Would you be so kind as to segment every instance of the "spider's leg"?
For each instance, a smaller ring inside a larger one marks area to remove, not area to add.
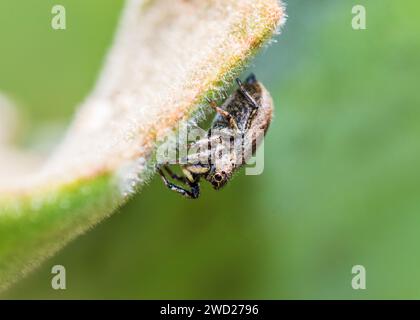
[[[245,130],[249,129],[251,127],[251,123],[257,112],[259,107],[255,100],[254,99],[248,92],[244,87],[240,79],[238,77],[236,80],[237,84],[238,82],[239,89],[242,94],[248,101],[251,105],[252,109],[248,116],[245,126]],[[250,81],[256,81],[255,76],[251,75],[251,76],[247,78],[247,83],[253,83]]]
[[[202,175],[207,174],[210,170],[211,169],[209,165],[197,164],[189,165],[185,167],[186,170],[191,173],[197,175]]]
[[[219,114],[221,115],[228,121],[231,128],[234,129],[238,130],[238,127],[236,121],[232,115],[228,112],[224,110],[217,106],[216,102],[212,100],[207,99],[207,101],[212,108]]]
[[[258,105],[254,99],[248,92],[243,85],[240,79],[238,78],[237,77],[236,81],[238,85],[239,89],[239,90],[241,93],[248,101],[251,105],[253,109],[258,109],[259,106]]]
[[[191,189],[190,194],[191,194],[193,199],[197,199],[199,197],[200,193],[200,187],[198,181],[190,184]]]
[[[174,179],[186,184],[188,183],[187,179],[184,177],[178,176],[177,174],[173,173],[173,171],[166,165],[163,166],[163,167],[172,179]]]
[[[168,181],[162,170],[158,167],[158,171],[166,187],[173,191],[177,192],[185,197],[192,199],[195,199],[199,197],[200,191],[199,185],[198,182],[188,183],[188,184],[191,188],[191,190],[188,190],[182,187],[176,185]]]
[[[251,127],[251,123],[256,114],[258,109],[252,109],[249,115],[248,116],[245,126],[245,131],[249,129]]]

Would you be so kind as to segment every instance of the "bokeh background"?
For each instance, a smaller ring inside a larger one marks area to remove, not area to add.
[[[367,0],[288,0],[288,22],[277,42],[261,52],[248,71],[253,71],[272,93],[276,104],[276,116],[265,142],[265,172],[260,176],[239,175],[223,190],[218,193],[205,184],[200,200],[187,200],[165,189],[157,177],[132,201],[93,230],[80,237],[12,288],[1,294],[0,298],[134,298],[264,298],[268,299],[321,298],[420,298],[420,62],[420,5],[417,1]],[[60,129],[69,123],[75,107],[92,88],[113,36],[123,2],[119,0],[61,0],[67,11],[67,31],[55,31],[50,28],[51,8],[57,2],[46,0],[9,0],[0,2],[0,89],[16,101],[24,120],[18,140],[21,145],[43,150],[48,147],[38,142],[47,136],[53,141],[60,138]],[[67,271],[67,289],[62,291],[51,290],[51,266],[63,264]],[[351,28],[352,7],[357,4],[365,5],[367,12],[367,30],[356,31]],[[355,291],[351,288],[352,265],[364,265],[367,271],[367,289]]]

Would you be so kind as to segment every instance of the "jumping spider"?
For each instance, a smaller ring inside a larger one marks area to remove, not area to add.
[[[199,181],[202,177],[209,182],[217,190],[223,187],[231,178],[233,173],[244,164],[251,157],[267,130],[271,121],[273,109],[273,104],[270,94],[252,73],[243,83],[237,78],[238,89],[219,107],[214,100],[207,100],[210,106],[217,112],[206,138],[194,142],[190,147],[204,146],[205,151],[188,156],[187,160],[195,159],[194,163],[180,164],[184,176],[175,175],[166,165],[158,165],[157,169],[165,185],[170,189],[179,193],[185,197],[195,199],[199,197],[200,193]],[[231,136],[242,138],[241,147],[241,159],[238,160],[238,154],[221,143],[223,133],[230,132]],[[168,180],[165,175],[163,169],[168,173],[171,178],[185,184],[189,189],[176,185]],[[224,151],[224,155],[215,160],[211,157]]]

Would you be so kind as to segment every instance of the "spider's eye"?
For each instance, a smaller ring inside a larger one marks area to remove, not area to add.
[[[214,176],[215,181],[220,182],[222,181],[222,175],[218,173]]]

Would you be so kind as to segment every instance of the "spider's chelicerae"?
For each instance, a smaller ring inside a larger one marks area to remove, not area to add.
[[[231,178],[233,173],[239,168],[244,165],[256,150],[258,145],[265,135],[271,121],[273,110],[273,104],[270,94],[252,73],[243,83],[237,78],[238,89],[219,107],[213,100],[208,100],[209,105],[216,111],[216,115],[206,137],[192,143],[188,148],[201,151],[194,154],[188,154],[188,158],[178,162],[181,166],[184,176],[175,175],[166,165],[158,165],[157,169],[165,185],[170,189],[188,198],[197,199],[200,194],[200,179],[204,178],[217,190],[224,186]],[[164,170],[168,173],[171,178],[183,183],[185,187],[174,184],[167,179]]]

